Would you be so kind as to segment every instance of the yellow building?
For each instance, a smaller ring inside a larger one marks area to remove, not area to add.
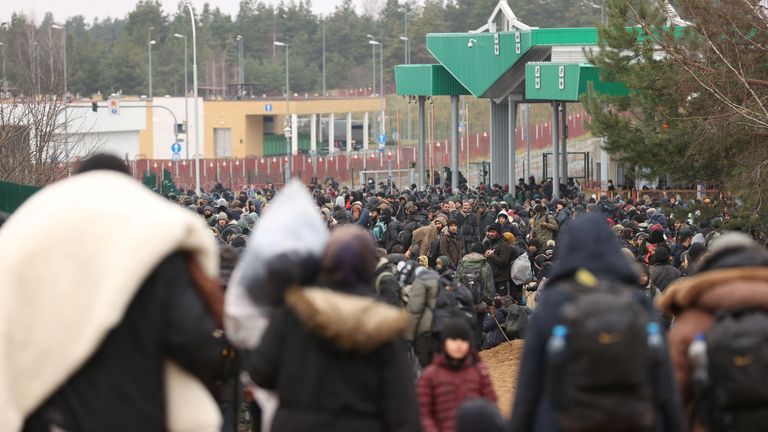
[[[204,125],[203,138],[206,145],[204,154],[206,158],[260,156],[286,152],[289,141],[294,154],[301,149],[312,151],[322,150],[316,144],[333,141],[338,147],[339,141],[343,141],[342,149],[351,151],[355,140],[352,130],[353,124],[362,122],[363,134],[358,136],[357,141],[363,136],[370,137],[369,126],[370,112],[379,115],[382,110],[382,100],[377,98],[310,98],[305,99],[293,99],[287,102],[283,99],[267,99],[255,101],[206,101],[204,105]],[[336,129],[340,119],[345,121],[346,129],[343,134]],[[302,134],[301,129],[308,130],[308,134]],[[286,113],[290,116],[286,124]],[[327,137],[334,137],[332,141]]]
[[[289,145],[292,153],[316,151],[326,152],[330,142],[341,151],[359,149],[374,141],[376,135],[384,131],[381,115],[385,108],[384,100],[372,97],[348,98],[305,98],[295,97],[288,102],[284,99],[265,99],[238,101],[205,100],[200,99],[198,117],[200,125],[199,155],[204,158],[228,159],[287,154]],[[171,146],[175,141],[182,145],[181,159],[194,158],[195,144],[191,136],[195,131],[194,98],[166,97],[144,102],[146,106],[146,128],[139,133],[139,154],[143,157],[153,159],[172,159]],[[188,140],[185,130],[191,135]]]

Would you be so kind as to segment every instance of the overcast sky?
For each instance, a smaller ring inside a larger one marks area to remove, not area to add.
[[[13,12],[21,12],[28,16],[34,16],[38,23],[49,10],[57,21],[61,21],[65,18],[76,15],[82,15],[86,17],[86,23],[97,17],[101,19],[108,17],[123,18],[135,7],[137,0],[25,0],[17,3],[11,0],[2,0],[0,7],[0,21],[7,21]],[[219,7],[222,11],[231,15],[235,15],[239,8],[240,0],[208,0],[212,7]],[[330,14],[341,0],[312,0],[314,12],[321,14]],[[175,10],[178,0],[159,0],[166,12]],[[192,0],[197,9],[202,7],[206,0]],[[268,3],[277,5],[280,0],[262,0]],[[360,0],[355,0],[359,10]]]

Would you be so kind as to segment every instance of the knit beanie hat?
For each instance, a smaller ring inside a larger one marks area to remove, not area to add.
[[[217,220],[227,220],[229,219],[226,213],[222,212],[220,212],[217,217]]]
[[[438,261],[441,265],[443,270],[449,267],[450,263],[450,259],[446,256],[441,256],[437,258],[437,263]]]
[[[446,321],[443,327],[442,335],[444,340],[451,339],[455,339],[464,340],[469,342],[472,338],[472,330],[467,322],[462,319],[451,319]]]
[[[485,231],[487,232],[493,230],[501,234],[502,232],[501,226],[497,223],[493,223],[489,225],[488,226]]]

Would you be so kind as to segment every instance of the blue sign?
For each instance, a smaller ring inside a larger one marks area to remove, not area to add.
[[[174,153],[172,156],[172,160],[175,162],[179,161],[180,159],[180,154],[178,153]]]
[[[272,112],[273,108],[272,104],[266,104],[265,107],[265,111],[268,112]]]
[[[378,146],[378,151],[382,153],[385,151],[385,144],[383,143],[379,143]]]
[[[171,146],[172,153],[176,154],[180,154],[182,150],[182,147],[180,143],[176,142],[177,143],[173,143]]]
[[[384,134],[379,134],[377,138],[378,138],[379,145],[380,144],[384,144],[386,141],[386,135]]]

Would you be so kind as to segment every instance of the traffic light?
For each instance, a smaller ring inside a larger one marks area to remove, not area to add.
[[[97,112],[98,110],[98,105],[97,101],[92,101],[92,110],[93,112]]]

